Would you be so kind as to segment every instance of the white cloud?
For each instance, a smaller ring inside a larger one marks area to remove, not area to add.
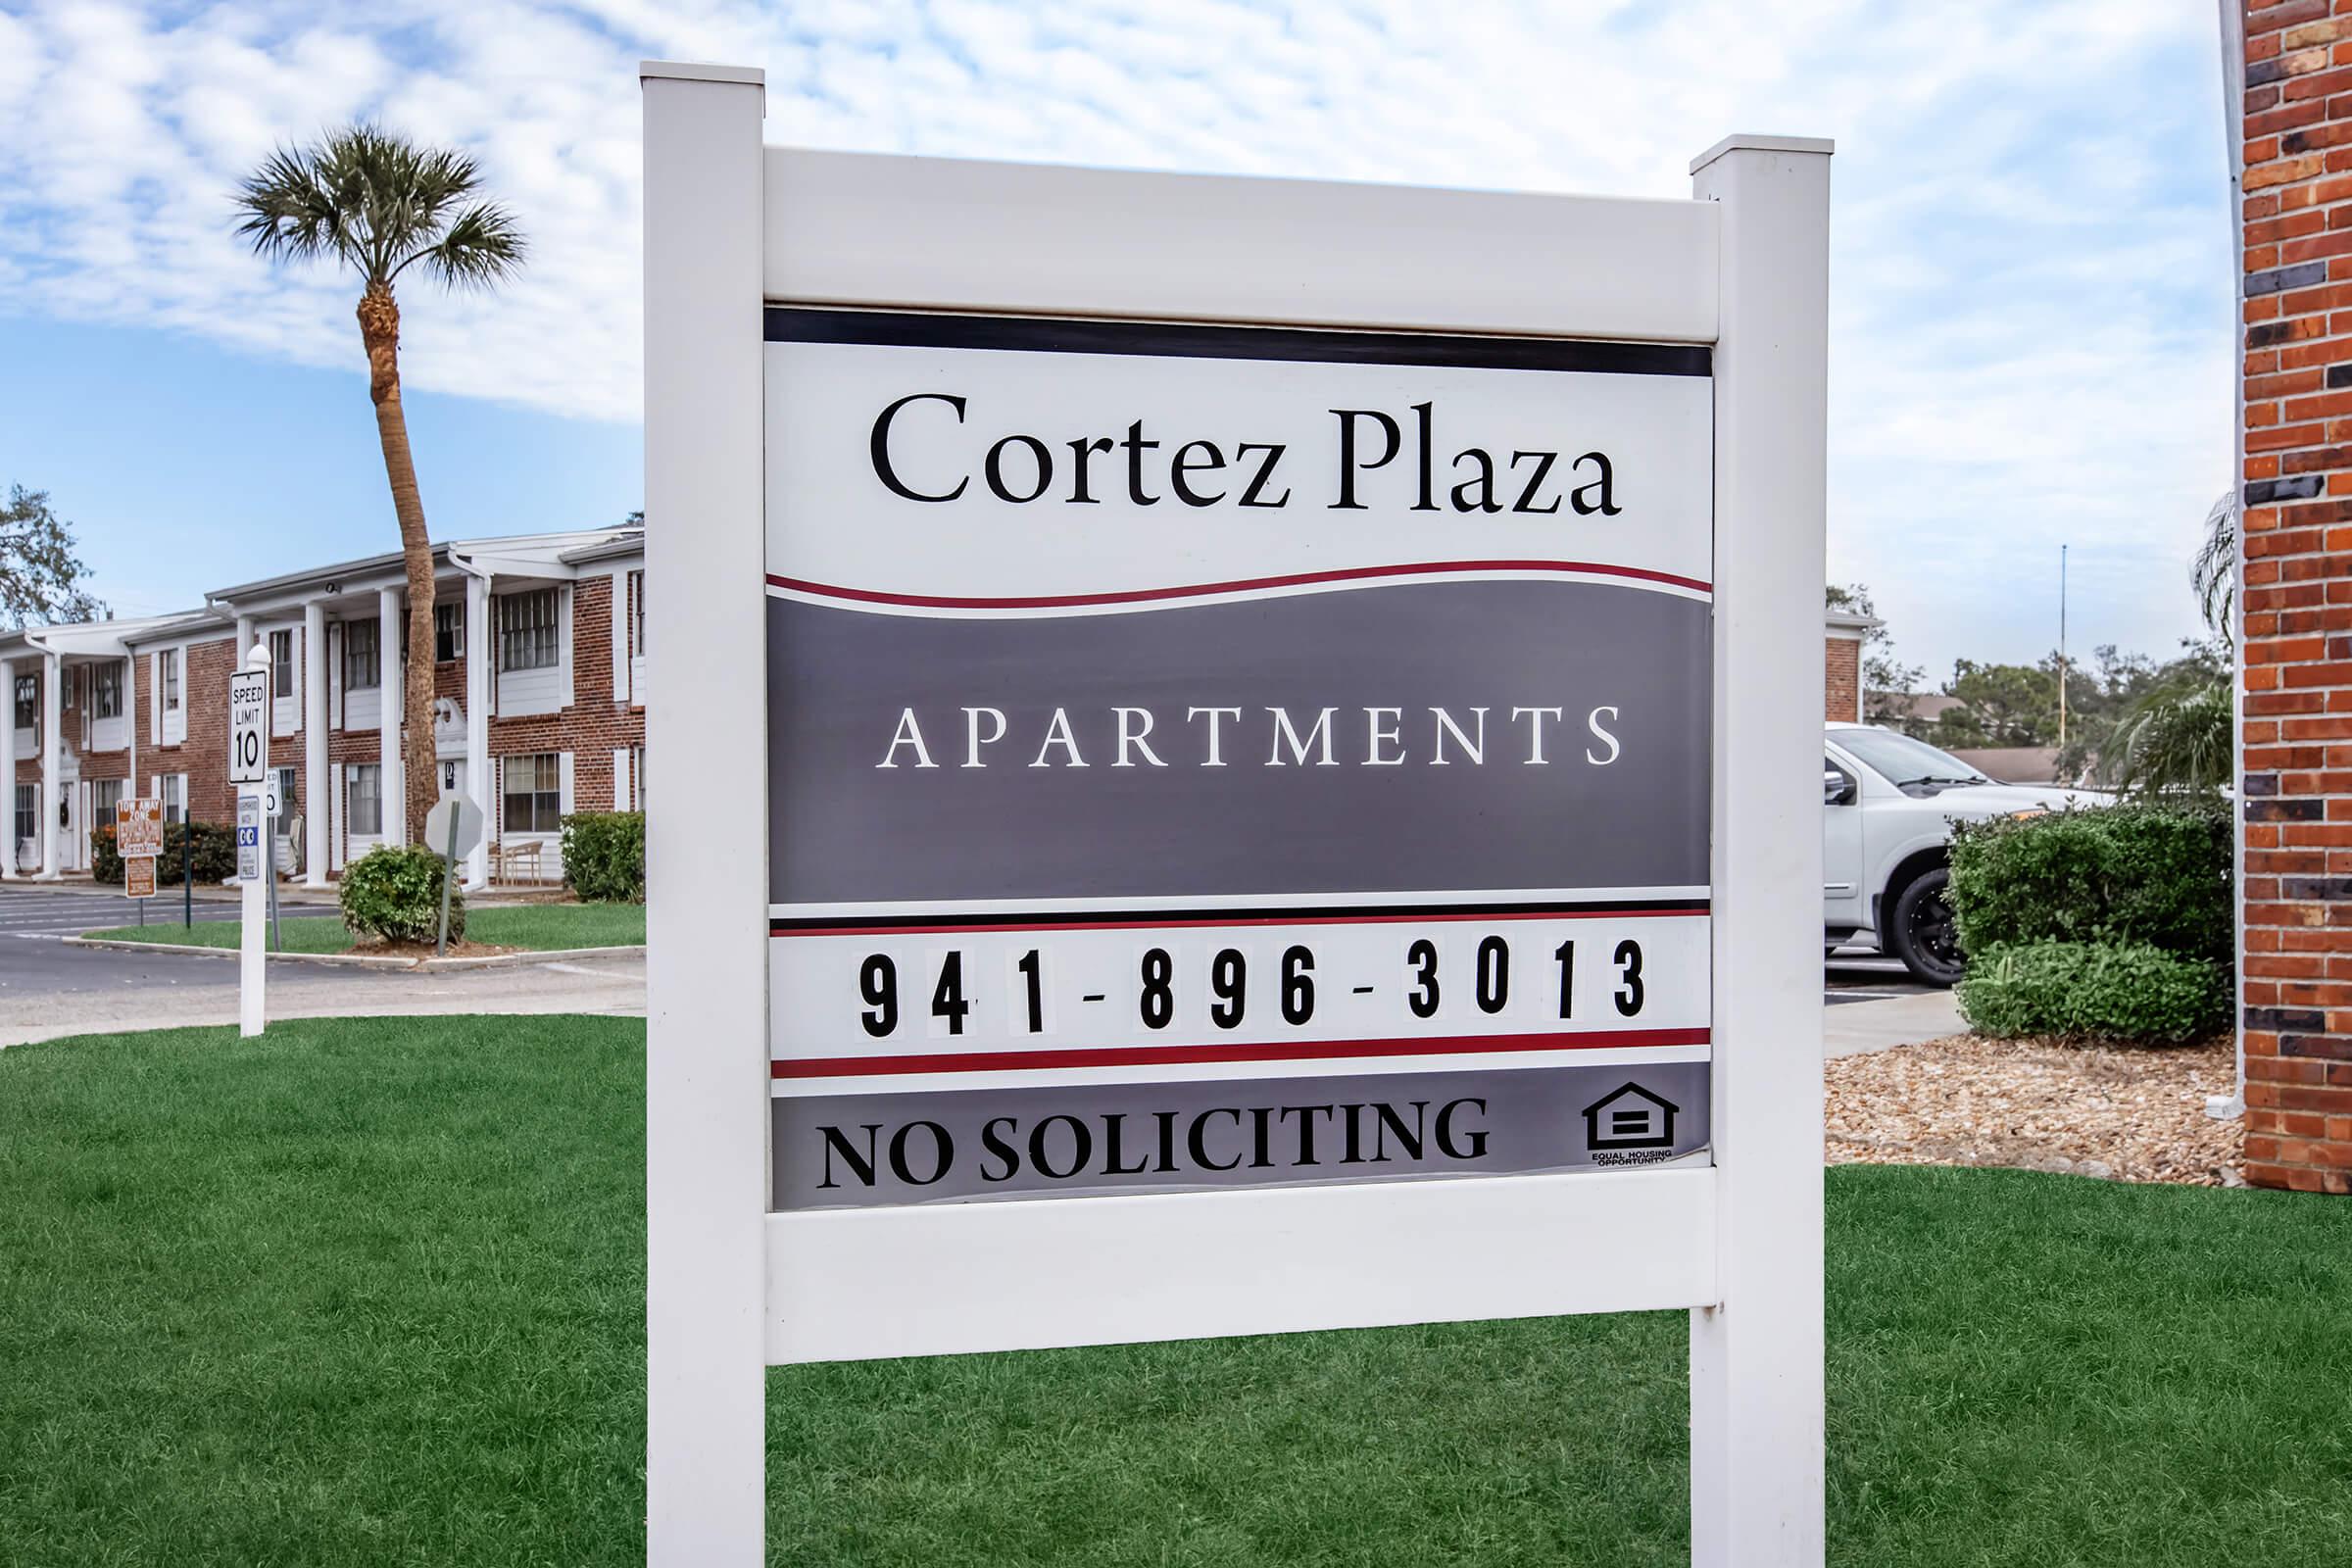
[[[2207,504],[2228,482],[2230,264],[2213,15],[2205,0],[1988,0],[1961,7],[1860,0],[1305,0],[1287,8],[1217,0],[812,0],[769,9],[730,0],[382,0],[367,5],[260,0],[150,7],[64,0],[0,17],[0,298],[8,309],[186,331],[302,364],[358,368],[350,282],[325,273],[272,274],[230,234],[233,182],[269,146],[364,114],[474,150],[535,241],[529,273],[495,299],[406,294],[405,370],[414,385],[602,418],[633,418],[638,399],[638,58],[731,59],[768,69],[770,139],[840,148],[1464,185],[1682,195],[1688,157],[1732,128],[1838,136],[1833,406],[1833,571],[1872,582],[1908,654],[1941,666],[1960,652],[2026,658],[2045,644],[2046,556],[2071,539],[2084,590],[2105,596],[2080,638],[2160,648],[2190,626],[2181,564]]]

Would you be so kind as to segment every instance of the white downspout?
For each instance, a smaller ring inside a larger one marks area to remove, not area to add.
[[[2242,0],[2219,0],[2224,82],[2224,110],[2235,287],[2233,317],[2233,438],[2230,489],[2236,508],[2231,638],[2233,833],[2233,917],[2236,977],[2231,1009],[2236,1061],[2234,1094],[2207,1098],[2206,1114],[2217,1121],[2241,1118],[2245,1109],[2246,1065],[2244,1036],[2243,974],[2245,959],[2245,805],[2243,651],[2245,630],[2244,586],[2245,333],[2243,172],[2244,45]]]
[[[483,813],[484,835],[467,857],[463,886],[470,892],[486,887],[489,875],[488,844],[498,821],[492,807],[493,766],[489,752],[488,720],[494,686],[491,650],[493,645],[490,626],[492,574],[451,549],[447,558],[466,574],[466,705],[467,792]]]

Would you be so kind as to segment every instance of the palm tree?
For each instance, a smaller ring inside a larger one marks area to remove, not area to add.
[[[474,198],[481,179],[473,158],[458,151],[422,146],[371,124],[357,123],[332,132],[311,147],[278,149],[241,185],[236,199],[243,216],[236,229],[261,256],[277,263],[330,259],[359,272],[365,286],[356,312],[369,369],[369,388],[407,568],[408,660],[404,690],[404,767],[408,843],[421,843],[424,817],[436,796],[432,723],[434,577],[429,541],[402,406],[398,353],[400,318],[394,284],[411,266],[449,288],[488,288],[516,272],[527,243],[508,210]]]
[[[2232,783],[2235,771],[2233,671],[2208,679],[2173,682],[2145,695],[2125,714],[2101,748],[2108,776],[2123,794],[2138,796],[2215,795]],[[2225,494],[2207,514],[2205,537],[2191,564],[2192,583],[2206,624],[2234,651],[2237,575],[2237,493]]]

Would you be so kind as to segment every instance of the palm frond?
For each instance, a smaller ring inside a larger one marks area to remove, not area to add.
[[[517,272],[527,254],[528,243],[510,211],[492,204],[478,204],[460,214],[450,224],[439,241],[402,264],[421,263],[429,274],[450,288],[486,288]]]
[[[235,231],[250,242],[257,253],[274,262],[305,261],[331,254],[350,259],[345,253],[348,228],[344,211],[324,179],[318,155],[319,149],[278,148],[256,171],[240,184],[235,202],[244,215]]]
[[[2207,514],[2205,537],[2192,563],[2192,583],[2199,600],[2200,611],[2208,626],[2227,640],[2234,643],[2238,504],[2234,490],[2222,496]]]
[[[2130,795],[2214,794],[2229,785],[2234,776],[2233,709],[2231,681],[2226,677],[2187,687],[2174,687],[2149,694],[2118,724],[2106,748],[2117,789]]]
[[[240,187],[236,201],[245,215],[237,229],[259,253],[278,262],[332,256],[359,270],[369,284],[387,284],[411,264],[420,261],[446,284],[484,287],[508,275],[520,262],[525,247],[518,227],[504,210],[486,204],[465,205],[482,185],[478,164],[464,151],[424,146],[369,122],[359,122],[332,131],[312,146],[277,150]]]

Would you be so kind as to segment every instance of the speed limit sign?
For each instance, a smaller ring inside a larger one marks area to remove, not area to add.
[[[262,783],[266,777],[269,753],[267,734],[270,678],[266,671],[244,671],[231,674],[229,692],[229,782],[233,785]]]

